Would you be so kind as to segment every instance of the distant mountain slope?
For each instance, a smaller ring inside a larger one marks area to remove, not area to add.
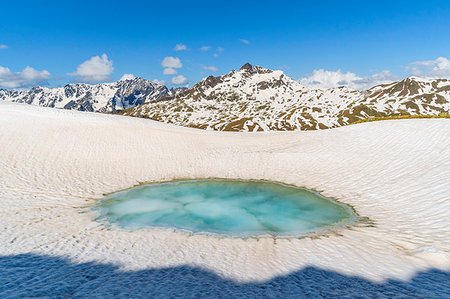
[[[112,83],[105,83],[93,85],[87,84],[69,84],[63,87],[56,88],[36,87],[29,90],[10,90],[0,89],[0,99],[13,102],[25,103],[48,107],[52,107],[85,111],[108,112],[114,112],[145,103],[162,97],[171,95],[177,93],[178,89],[169,89],[165,86],[157,84],[142,78],[137,78],[128,80],[122,80]]]
[[[10,90],[0,89],[0,100],[32,104],[41,106],[109,113],[120,113],[131,116],[148,118],[172,124],[197,128],[224,131],[312,130],[337,127],[370,117],[385,117],[401,115],[434,115],[450,112],[450,79],[425,79],[410,77],[404,80],[373,87],[363,92],[344,87],[324,89],[311,89],[288,77],[282,72],[251,65],[247,63],[239,69],[218,77],[210,76],[190,88],[179,88],[171,89],[142,78],[138,78],[94,85],[84,84],[71,84],[58,88],[35,87],[29,90]]]
[[[401,81],[374,87],[366,91],[357,91],[345,87],[325,89],[311,89],[303,86],[280,71],[274,71],[257,66],[246,64],[238,71],[234,70],[222,76],[216,77],[210,76],[189,89],[176,95],[163,97],[155,101],[127,109],[121,112],[125,115],[150,118],[156,120],[179,125],[205,129],[232,131],[306,130],[323,129],[341,126],[371,116],[414,115],[422,114],[431,115],[450,111],[450,81],[445,79],[430,80],[411,77]]]
[[[442,113],[448,113],[450,110],[450,79],[424,79],[416,77],[410,77],[403,80],[387,84],[375,86],[363,93],[363,97],[357,105],[352,107],[348,112],[351,117],[350,122],[358,119],[370,116],[379,116],[384,117],[398,115],[436,115]],[[348,111],[342,111],[343,115]]]

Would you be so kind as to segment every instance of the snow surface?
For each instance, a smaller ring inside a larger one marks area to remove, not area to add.
[[[224,293],[274,297],[285,292],[285,297],[295,296],[295,290],[304,288],[306,294],[321,296],[341,294],[347,289],[370,293],[375,296],[403,293],[446,297],[449,291],[450,251],[450,119],[420,119],[373,122],[320,131],[253,133],[229,133],[183,128],[143,119],[46,108],[22,104],[0,102],[0,297],[47,296],[114,296],[138,294],[141,288],[154,295],[169,296],[185,292],[185,296],[214,296],[206,290]],[[93,219],[97,216],[89,209],[103,194],[130,187],[139,183],[184,178],[192,179],[209,177],[272,180],[309,188],[353,206],[360,216],[368,217],[373,224],[362,223],[326,236],[298,239],[237,239],[186,234],[163,230],[134,231],[110,230]]]

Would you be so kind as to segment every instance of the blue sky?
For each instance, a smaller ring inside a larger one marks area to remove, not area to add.
[[[450,76],[450,1],[242,1],[235,1],[67,1],[3,1],[0,22],[0,87],[13,88],[25,88],[38,83],[59,86],[72,82],[108,82],[117,80],[126,74],[173,83],[193,85],[205,76],[223,74],[248,62],[272,69],[281,69],[293,79],[303,78],[304,84],[319,81],[326,85],[356,81],[370,84],[415,74],[425,76]],[[178,58],[181,66],[168,71],[171,75],[165,75],[162,63],[165,57]],[[175,51],[176,44],[187,46],[185,50]]]

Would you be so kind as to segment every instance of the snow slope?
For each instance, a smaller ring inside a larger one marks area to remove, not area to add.
[[[310,295],[324,296],[338,294],[363,281],[370,285],[375,297],[396,295],[404,293],[428,297],[424,290],[430,289],[446,298],[448,274],[438,271],[450,271],[450,202],[448,198],[450,187],[450,119],[414,119],[366,123],[329,130],[298,132],[240,133],[212,132],[179,127],[137,118],[62,110],[1,102],[0,107],[0,271],[0,297],[29,296],[119,296],[129,292],[168,290],[185,298],[203,289],[203,296],[212,296],[206,289],[215,290],[221,279],[233,284],[264,286],[265,296],[277,297],[283,291],[307,290]],[[94,220],[97,215],[88,208],[105,194],[143,182],[208,177],[273,180],[314,189],[353,206],[360,216],[368,217],[374,225],[360,224],[339,230],[331,235],[299,239],[234,239],[193,235],[163,230],[129,231],[109,229]],[[192,267],[216,275],[216,279],[191,284],[201,273],[189,271]],[[386,293],[377,292],[385,283],[393,287]],[[429,274],[410,281],[419,272]],[[38,267],[37,272],[27,272],[28,267]],[[68,260],[66,267],[55,260]],[[161,283],[154,286],[152,277]],[[75,275],[83,278],[70,280]],[[360,289],[363,294],[370,289]]]

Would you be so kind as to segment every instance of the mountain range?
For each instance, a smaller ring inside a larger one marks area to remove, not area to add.
[[[51,107],[75,110],[97,112],[115,112],[155,100],[165,96],[170,96],[187,88],[175,88],[169,89],[165,86],[150,81],[142,78],[133,78],[135,79],[121,80],[111,83],[103,83],[94,85],[78,83],[74,84],[68,84],[63,87],[53,88],[49,88],[37,86],[29,90],[12,90],[0,89],[0,99],[13,102],[25,103],[47,107]]]
[[[370,117],[384,117],[400,115],[435,115],[450,112],[450,79],[425,79],[410,77],[404,80],[376,86],[364,91],[359,91],[344,87],[324,89],[314,89],[303,86],[280,71],[274,71],[246,63],[239,71],[234,70],[222,76],[216,77],[210,76],[189,89],[174,95],[162,97],[156,100],[124,110],[120,113],[131,116],[143,117],[174,124],[204,129],[231,131],[308,130],[332,128],[348,124]]]
[[[426,79],[415,77],[410,77],[403,80],[376,86],[364,91],[355,90],[345,87],[322,89],[309,88],[290,78],[282,72],[248,64],[219,77],[209,76],[190,88],[171,89],[142,78],[138,78],[94,85],[82,84],[71,84],[58,88],[36,87],[25,91],[0,90],[0,99],[51,107],[110,113],[119,113],[124,115],[147,118],[178,125],[211,130],[232,131],[311,130],[337,127],[370,117],[385,117],[401,115],[436,115],[450,112],[450,79]]]

